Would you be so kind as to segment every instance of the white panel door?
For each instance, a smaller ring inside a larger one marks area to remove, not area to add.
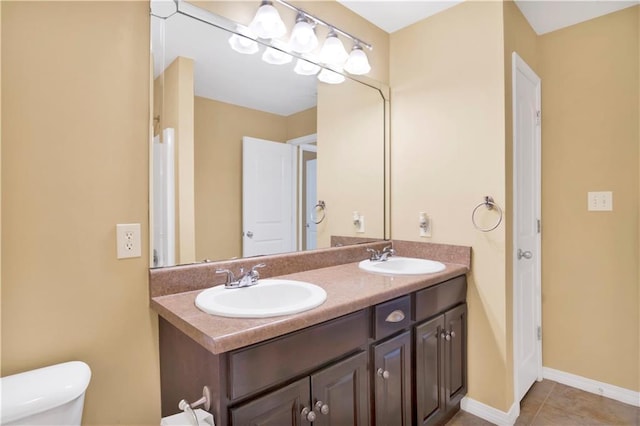
[[[292,145],[248,137],[243,138],[243,257],[290,252],[295,250],[294,221],[294,192],[293,169],[294,149]]]
[[[315,222],[316,211],[315,213],[315,206],[317,202],[317,159],[306,161],[306,241],[306,245],[305,249],[308,250],[317,248],[317,225]]]
[[[514,136],[514,264],[514,345],[516,398],[520,401],[535,381],[542,379],[541,340],[541,294],[540,273],[541,269],[540,224],[541,203],[540,198],[541,174],[541,126],[540,79],[526,63],[514,51],[513,58],[513,114]]]

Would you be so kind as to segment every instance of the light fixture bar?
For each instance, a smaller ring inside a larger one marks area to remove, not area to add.
[[[318,24],[320,24],[354,41],[354,43],[358,44],[363,47],[365,47],[369,50],[373,49],[372,45],[350,34],[307,12],[291,4],[284,0],[272,0],[297,12],[302,14],[306,17],[312,20]]]

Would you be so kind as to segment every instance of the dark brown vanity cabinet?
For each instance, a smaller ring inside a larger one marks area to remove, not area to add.
[[[211,411],[218,426],[270,425],[276,426],[299,425],[322,426],[339,425],[428,425],[442,423],[458,409],[460,400],[466,391],[466,277],[460,276],[439,284],[315,325],[259,343],[214,355],[164,319],[160,319],[160,357],[163,417],[177,412],[177,402],[184,398],[190,401],[200,398],[203,386],[209,387],[212,395]]]
[[[388,425],[407,426],[411,424],[411,342],[411,332],[408,330],[400,334],[376,344],[372,345],[372,363],[373,383],[374,424],[381,426]]]
[[[308,424],[312,421],[315,426],[360,425],[369,425],[368,406],[367,355],[364,350],[352,356],[323,369],[308,377],[231,409],[231,424],[236,425],[266,425],[279,426]]]
[[[434,424],[447,417],[453,410],[457,411],[461,399],[466,393],[467,374],[466,363],[466,339],[467,335],[466,326],[466,304],[462,304],[416,326],[414,335],[415,357],[416,424],[423,425]]]

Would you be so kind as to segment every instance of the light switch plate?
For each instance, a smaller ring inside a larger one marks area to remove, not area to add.
[[[600,191],[598,192],[588,192],[588,211],[613,211],[612,191]]]

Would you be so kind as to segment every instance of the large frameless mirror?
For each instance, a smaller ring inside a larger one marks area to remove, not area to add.
[[[163,2],[159,10],[152,1],[151,25],[153,74],[153,139],[151,157],[151,227],[152,267],[315,249],[385,238],[385,100],[379,88],[347,77],[339,84],[322,83],[317,77],[318,70],[302,75],[295,72],[299,58],[275,49],[275,56],[289,56],[280,65],[264,62],[268,46],[257,40],[253,54],[240,53],[230,47],[234,42],[254,42],[236,34],[242,26],[213,13],[207,3]],[[295,12],[289,17],[284,10],[283,18],[295,22]],[[302,62],[307,67],[315,66],[314,62]],[[224,2],[226,8],[232,7],[234,2]]]

